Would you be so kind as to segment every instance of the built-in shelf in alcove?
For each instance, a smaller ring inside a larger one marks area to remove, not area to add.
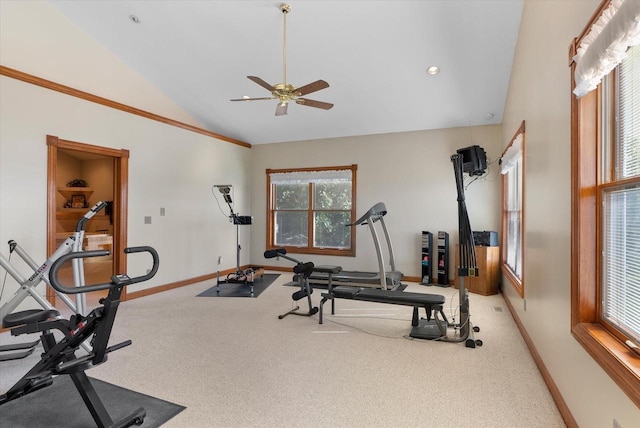
[[[90,196],[93,194],[94,190],[89,187],[58,187],[57,190],[61,195],[63,195],[66,200],[71,200],[73,195],[81,195],[85,196],[86,200],[88,201]]]

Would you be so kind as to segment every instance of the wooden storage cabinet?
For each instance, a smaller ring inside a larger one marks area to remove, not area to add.
[[[484,246],[475,246],[476,255],[479,274],[477,277],[465,277],[465,288],[470,292],[485,295],[490,295],[499,294],[498,286],[500,274],[500,248],[497,246],[490,247]],[[455,252],[455,280],[454,285],[457,289],[459,282],[457,268],[459,264],[459,245],[456,243]]]

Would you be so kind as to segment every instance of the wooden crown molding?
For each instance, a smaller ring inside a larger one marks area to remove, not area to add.
[[[29,74],[4,66],[0,65],[0,74],[12,78],[35,85],[82,99],[142,117],[153,120],[193,132],[241,146],[251,148],[251,144],[228,137],[191,125],[171,119],[143,110],[101,97],[60,84]]]

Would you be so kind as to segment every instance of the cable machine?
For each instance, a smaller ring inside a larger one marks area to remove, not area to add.
[[[483,149],[478,146],[473,146],[458,150],[456,154],[451,156],[456,183],[457,192],[459,235],[459,266],[457,266],[459,279],[459,284],[458,288],[460,317],[459,323],[450,323],[445,319],[441,321],[436,314],[432,320],[420,320],[419,325],[413,328],[410,334],[411,337],[426,339],[434,339],[449,342],[465,342],[466,347],[474,348],[482,345],[482,341],[474,339],[473,332],[480,332],[479,327],[472,325],[470,319],[468,291],[465,287],[465,278],[469,276],[478,276],[478,271],[474,240],[466,207],[463,176],[465,172],[472,176],[481,176],[486,168],[486,155]],[[457,333],[450,337],[441,333],[444,326],[453,328]]]
[[[214,185],[222,195],[230,210],[229,219],[236,227],[236,271],[228,274],[225,280],[220,281],[220,274],[219,269],[217,272],[217,293],[220,293],[220,284],[246,284],[250,286],[250,295],[254,298],[254,281],[257,276],[263,277],[263,268],[249,268],[243,271],[240,267],[240,257],[241,247],[239,243],[239,227],[242,225],[251,225],[252,221],[252,216],[241,216],[234,212],[233,207],[233,201],[231,195],[231,191],[232,185]],[[218,261],[218,269],[220,264],[220,258]]]

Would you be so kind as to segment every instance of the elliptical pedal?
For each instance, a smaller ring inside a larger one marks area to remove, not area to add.
[[[9,344],[0,346],[0,352],[21,351],[4,354],[0,354],[0,362],[21,359],[25,358],[33,353],[33,352],[40,341],[39,339],[32,342],[12,344]]]

